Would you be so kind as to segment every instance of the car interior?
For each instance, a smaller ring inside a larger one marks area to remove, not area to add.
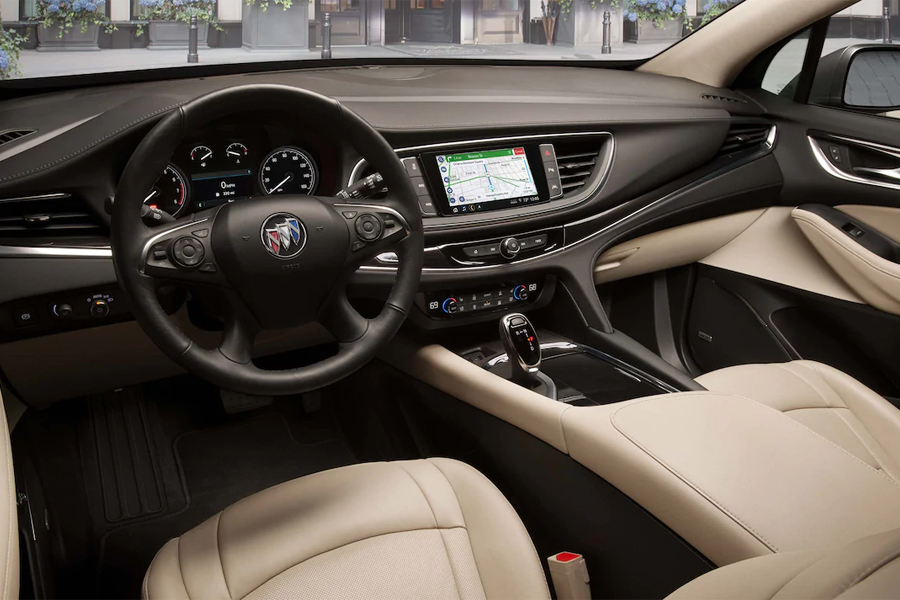
[[[735,598],[898,598],[900,589],[900,121],[900,46],[873,43],[823,51],[832,16],[854,3],[849,0],[746,0],[651,59],[551,64],[537,61],[426,59],[219,65],[0,83],[0,131],[0,159],[0,384],[5,411],[0,508],[0,586],[3,598],[285,599],[290,598]],[[767,88],[767,75],[789,58],[797,63],[779,91]]]

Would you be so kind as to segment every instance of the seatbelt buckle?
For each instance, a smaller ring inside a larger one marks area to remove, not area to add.
[[[591,600],[591,595],[589,583],[590,579],[585,560],[582,555],[569,552],[562,552],[547,558],[549,568],[554,589],[558,600]]]

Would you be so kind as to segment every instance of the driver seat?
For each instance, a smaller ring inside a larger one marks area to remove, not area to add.
[[[362,464],[314,474],[263,491],[238,502],[167,545],[158,552],[147,572],[141,594],[145,600],[174,599],[260,600],[346,598],[549,599],[549,592],[535,548],[520,519],[501,493],[481,474],[465,464],[446,458],[403,462]],[[735,563],[703,575],[671,594],[670,599],[733,599],[737,600],[895,598],[900,587],[900,530],[892,530],[831,549],[771,554]]]

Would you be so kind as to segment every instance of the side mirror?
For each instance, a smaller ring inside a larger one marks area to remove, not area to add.
[[[879,113],[900,109],[900,46],[884,44],[866,44],[846,47],[823,57],[819,62],[810,96],[810,103]]]

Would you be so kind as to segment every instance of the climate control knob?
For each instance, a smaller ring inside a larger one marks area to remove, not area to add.
[[[500,254],[505,258],[510,259],[515,257],[521,249],[521,246],[517,239],[513,238],[505,238],[500,245]]]
[[[96,300],[91,304],[90,311],[91,315],[96,318],[100,318],[104,317],[108,315],[110,310],[109,306],[105,300]]]
[[[452,315],[457,313],[459,308],[457,298],[449,297],[443,301],[442,306],[442,310],[446,313]]]
[[[523,284],[516,287],[513,293],[514,298],[521,301],[528,300],[529,294],[527,286]]]

